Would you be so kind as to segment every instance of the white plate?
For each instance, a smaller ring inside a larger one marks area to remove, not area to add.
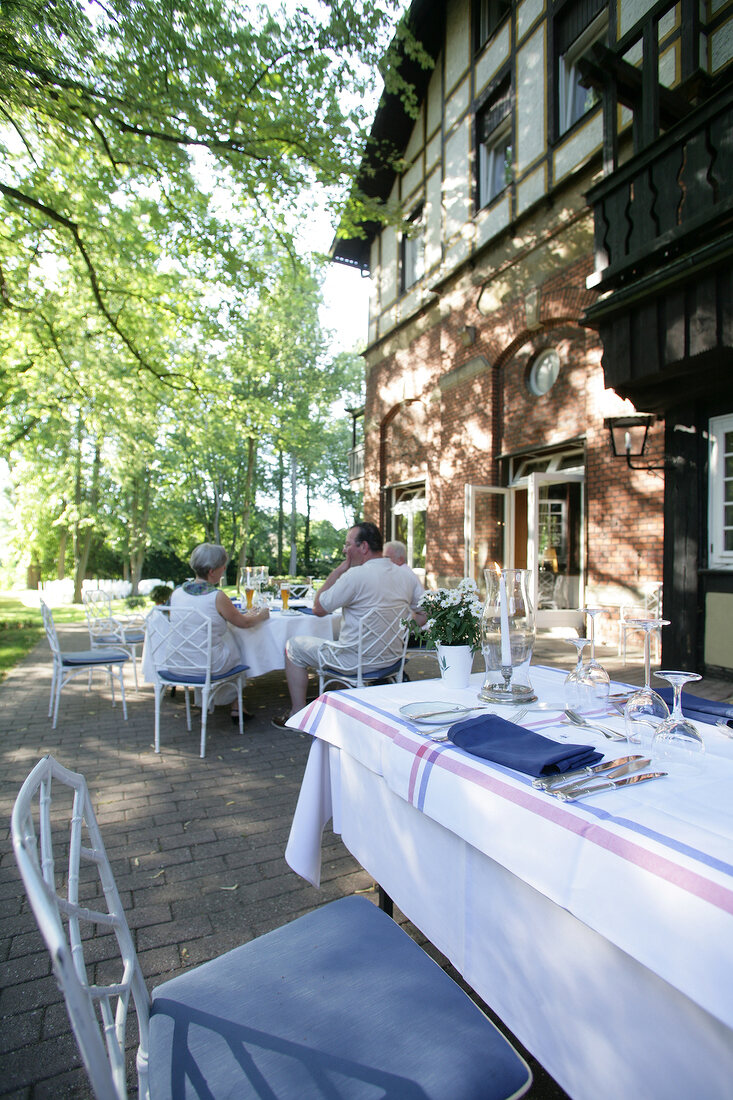
[[[454,704],[444,701],[427,701],[404,705],[398,709],[401,714],[417,724],[440,726],[471,711],[471,709],[459,704]],[[420,717],[437,711],[433,717]]]

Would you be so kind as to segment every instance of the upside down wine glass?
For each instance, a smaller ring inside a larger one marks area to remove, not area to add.
[[[576,647],[577,657],[575,668],[566,676],[564,683],[564,696],[566,707],[577,710],[580,702],[579,691],[579,686],[582,674],[583,658],[583,652],[591,639],[583,637],[565,639],[568,643]]]
[[[666,670],[655,673],[658,677],[666,680],[671,684],[674,691],[674,702],[672,714],[656,728],[652,744],[652,754],[654,767],[661,767],[671,775],[685,777],[696,775],[702,770],[705,750],[704,742],[695,725],[684,717],[681,704],[681,690],[685,683],[700,680],[700,674]]]
[[[630,696],[624,709],[625,727],[628,741],[633,744],[640,744],[645,755],[649,755],[652,748],[652,740],[657,727],[669,717],[669,710],[664,700],[651,686],[651,636],[654,631],[669,624],[668,620],[659,618],[649,619],[628,620],[629,625],[644,631],[644,657],[645,685]]]
[[[595,617],[600,614],[606,614],[605,609],[599,608],[581,608],[582,613],[589,617],[590,621],[589,639],[590,643],[590,659],[583,663],[579,671],[578,680],[578,708],[581,712],[594,710],[606,706],[610,690],[610,675],[595,658]]]

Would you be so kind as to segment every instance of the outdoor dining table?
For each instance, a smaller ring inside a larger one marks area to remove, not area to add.
[[[483,677],[474,674],[467,690],[446,689],[439,680],[325,693],[288,722],[314,735],[285,856],[293,871],[319,886],[321,835],[329,818],[348,850],[575,1100],[729,1098],[733,1080],[733,742],[714,726],[698,724],[707,746],[702,774],[686,778],[671,776],[565,803],[532,786],[531,776],[480,759],[447,742],[435,742],[399,712],[402,705],[427,700],[475,705]],[[532,667],[532,682],[541,704],[527,710],[521,725],[553,738],[592,745],[611,760],[639,749],[561,724],[564,671]],[[623,717],[604,714],[603,723],[623,731]]]
[[[307,610],[283,612],[278,606],[270,609],[269,618],[253,627],[240,628],[229,625],[229,629],[236,640],[243,662],[248,665],[248,679],[285,668],[285,646],[288,638],[298,635],[311,635],[330,641],[334,639],[334,631],[338,629],[339,617],[334,615],[316,616]],[[143,651],[142,665],[143,677],[146,682],[154,682],[154,667],[147,643]]]

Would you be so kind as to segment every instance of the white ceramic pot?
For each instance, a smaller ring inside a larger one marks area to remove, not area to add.
[[[460,688],[467,688],[469,684],[473,660],[473,654],[469,645],[445,645],[437,643],[438,660],[442,679],[447,687]]]

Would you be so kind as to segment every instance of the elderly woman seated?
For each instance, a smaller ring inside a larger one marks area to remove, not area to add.
[[[268,608],[260,608],[242,613],[234,605],[229,597],[218,587],[225,573],[228,560],[227,551],[219,544],[205,543],[197,546],[191,555],[189,563],[194,572],[194,578],[174,590],[170,599],[171,608],[199,611],[212,620],[212,674],[224,672],[241,662],[241,656],[236,640],[229,630],[227,625],[243,628],[250,628],[266,620],[269,616]],[[232,710],[232,721],[238,721],[238,711]],[[252,717],[245,711],[243,717]]]

